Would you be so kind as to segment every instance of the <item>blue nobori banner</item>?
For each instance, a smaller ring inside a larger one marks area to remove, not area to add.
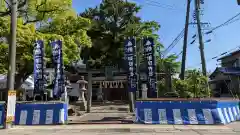
[[[62,41],[58,40],[59,41],[55,41],[51,42],[52,50],[53,62],[55,70],[55,78],[53,84],[54,82],[53,93],[54,97],[58,98],[62,96],[61,95],[64,91],[64,75],[63,64],[62,47]]]
[[[41,40],[37,40],[34,45],[33,56],[34,54],[34,93],[36,93],[40,94],[41,92],[45,90],[45,86],[44,71],[44,42]]]
[[[131,92],[136,92],[137,90],[137,82],[136,65],[136,57],[135,53],[136,49],[136,42],[134,38],[128,38],[125,42],[124,46],[124,50],[125,58],[128,64],[128,91]]]
[[[147,62],[147,67],[148,67],[146,72],[148,77],[148,81],[149,91],[150,89],[149,94],[150,98],[154,98],[157,97],[156,80],[156,65],[155,60],[154,43],[154,39],[150,37],[146,38],[145,37],[143,43],[144,47],[144,52]]]

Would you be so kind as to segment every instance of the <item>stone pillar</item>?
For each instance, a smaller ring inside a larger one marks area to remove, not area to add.
[[[97,100],[102,101],[103,101],[103,91],[101,87],[100,89],[99,87],[98,92]]]
[[[148,97],[148,93],[147,95],[148,90],[147,85],[143,83],[141,86],[142,95],[142,99],[147,99]]]
[[[85,91],[81,91],[80,93],[81,95],[81,99],[83,103],[84,108],[84,112],[87,108],[87,102],[85,98]]]
[[[90,72],[88,72],[88,82],[87,97],[87,113],[90,113],[91,109],[92,97],[92,73]]]

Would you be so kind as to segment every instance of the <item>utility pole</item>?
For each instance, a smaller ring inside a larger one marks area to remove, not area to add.
[[[189,22],[190,6],[191,0],[187,0],[187,4],[186,17],[185,26],[184,37],[183,50],[182,57],[181,70],[180,79],[183,80],[184,80],[185,74],[186,58],[187,45],[188,33]]]
[[[199,41],[200,47],[199,45],[201,59],[202,69],[203,75],[206,76],[207,76],[206,65],[204,50],[204,45],[202,33],[201,28],[200,14],[199,9],[200,11],[200,0],[195,0],[195,11],[196,13],[197,27],[199,39]]]
[[[11,24],[10,29],[11,35],[10,39],[11,39],[9,47],[9,60],[8,79],[7,84],[8,88],[8,92],[6,92],[5,110],[4,121],[4,129],[8,129],[12,127],[12,124],[14,120],[15,111],[16,97],[16,93],[14,89],[15,79],[16,61],[16,45],[17,19],[17,0],[11,0]]]

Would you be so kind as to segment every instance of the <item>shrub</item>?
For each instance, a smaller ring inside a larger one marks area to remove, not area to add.
[[[164,79],[159,82],[158,83],[158,96],[161,97],[171,97],[190,98],[199,98],[210,97],[211,95],[211,91],[208,86],[208,78],[204,76],[203,76],[201,72],[197,70],[190,70],[186,72],[185,80],[175,79],[172,80],[172,90],[170,91],[166,91],[164,83]]]

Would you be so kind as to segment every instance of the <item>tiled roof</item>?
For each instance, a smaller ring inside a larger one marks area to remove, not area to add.
[[[210,78],[214,78],[214,77],[217,73],[221,73],[225,75],[235,75],[240,76],[240,68],[236,67],[227,67],[229,68],[225,67],[219,67],[217,68],[216,68],[214,72],[210,75]]]

